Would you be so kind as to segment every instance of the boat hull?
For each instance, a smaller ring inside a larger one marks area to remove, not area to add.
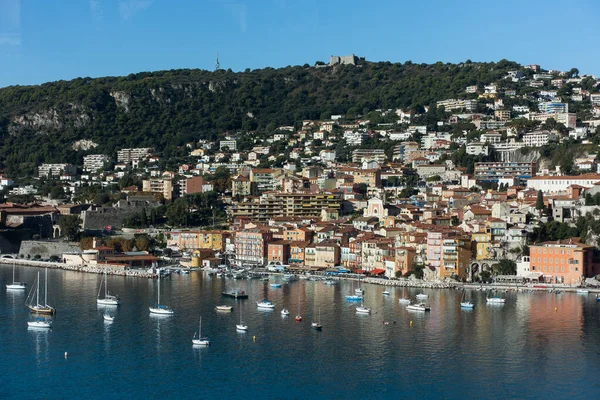
[[[119,300],[107,299],[97,299],[97,304],[100,305],[117,306],[121,303],[120,302]]]
[[[351,295],[347,295],[349,296],[346,296],[346,300],[349,301],[360,301],[362,300],[362,296]]]
[[[52,325],[51,322],[50,322],[31,321],[27,323],[29,328],[38,329],[50,329]]]
[[[7,284],[6,287],[9,290],[24,290],[27,288],[25,283],[14,283],[12,284]]]
[[[233,309],[233,307],[229,306],[217,306],[215,307],[216,311],[229,312],[231,312]]]
[[[222,295],[226,297],[230,297],[238,299],[246,299],[248,298],[248,294],[241,292],[243,293],[231,292],[222,292]]]
[[[149,307],[149,310],[151,314],[162,315],[173,315],[174,313],[174,311],[169,309],[159,308]]]
[[[472,309],[474,308],[474,304],[466,302],[462,302],[464,303],[460,303],[460,307],[466,309]]]
[[[371,309],[366,307],[357,307],[356,309],[356,313],[365,314],[369,314],[371,313]]]
[[[236,330],[241,331],[247,331],[248,329],[249,328],[245,325],[236,325]]]
[[[321,324],[317,323],[312,323],[311,325],[312,329],[320,331],[321,329],[322,331],[322,328]]]
[[[28,307],[32,313],[47,315],[53,315],[57,312],[56,311],[53,307],[47,306],[34,306],[28,305]]]
[[[200,339],[193,339],[192,341],[193,345],[198,346],[208,346],[210,345],[210,341],[208,339],[202,338]]]

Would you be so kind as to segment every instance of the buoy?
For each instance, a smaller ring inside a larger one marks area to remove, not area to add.
[[[555,313],[557,311],[557,307],[555,307],[554,309]]]
[[[65,359],[68,358],[68,352],[65,352],[64,355]]]
[[[410,321],[410,326],[414,325],[413,324],[413,321]]]
[[[256,336],[253,336],[253,340],[255,343],[256,339]]]

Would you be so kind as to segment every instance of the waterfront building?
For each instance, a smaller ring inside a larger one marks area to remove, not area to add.
[[[235,237],[235,247],[236,261],[243,263],[257,265],[265,265],[268,260],[268,245],[273,239],[273,233],[266,229],[247,229],[247,230],[236,232]]]
[[[564,240],[550,241],[530,246],[530,268],[531,272],[538,272],[543,274],[546,281],[549,282],[571,284],[580,284],[585,278],[595,276],[598,272],[598,266],[594,265],[593,260],[593,256],[594,246],[581,243],[579,238],[570,238]]]

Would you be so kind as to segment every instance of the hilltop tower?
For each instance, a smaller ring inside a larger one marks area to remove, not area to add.
[[[215,71],[218,71],[220,69],[220,65],[218,56],[218,52],[217,51],[215,66]]]

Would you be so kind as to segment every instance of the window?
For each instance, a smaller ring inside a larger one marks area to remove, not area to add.
[[[532,266],[532,271],[535,271],[536,269],[536,267],[534,266]]]

